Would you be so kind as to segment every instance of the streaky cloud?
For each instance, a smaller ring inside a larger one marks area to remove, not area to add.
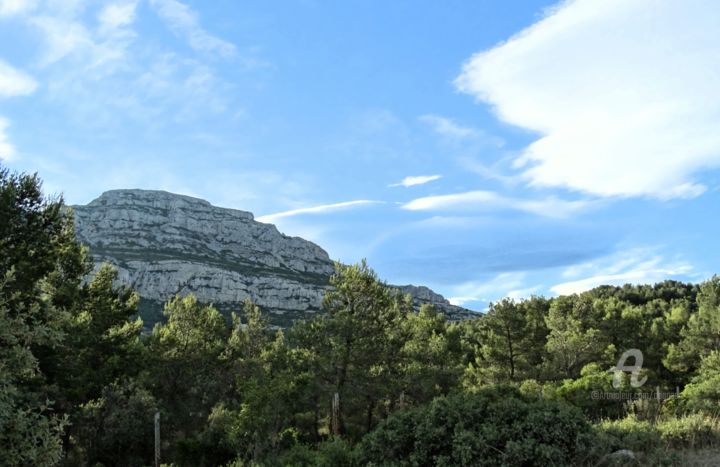
[[[320,214],[328,212],[346,209],[354,207],[385,203],[383,201],[363,200],[352,200],[354,201],[349,201],[295,209],[276,213],[262,216],[256,218],[257,221],[265,223],[271,223],[279,219],[307,214]]]
[[[433,130],[437,133],[444,136],[457,139],[464,139],[474,137],[481,135],[481,132],[477,129],[461,125],[446,117],[430,114],[419,116],[419,120],[432,126]]]
[[[399,186],[408,187],[415,186],[425,184],[442,178],[442,175],[430,175],[426,176],[408,176],[399,182],[388,185],[388,187],[401,187]]]
[[[479,190],[475,191],[424,197],[415,199],[401,206],[402,209],[413,211],[432,211],[436,210],[457,211],[474,211],[508,209],[522,211],[548,217],[564,218],[583,210],[592,205],[593,201],[581,200],[568,201],[552,196],[541,199],[522,199],[503,196],[491,191]]]
[[[191,47],[197,51],[216,53],[225,57],[230,57],[235,55],[237,51],[236,45],[212,35],[200,26],[196,12],[191,9],[188,5],[176,0],[150,0],[150,4],[155,8],[159,16],[163,19],[174,34],[185,39]]]

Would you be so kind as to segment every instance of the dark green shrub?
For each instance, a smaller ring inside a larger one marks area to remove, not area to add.
[[[154,438],[153,430],[156,401],[148,391],[131,381],[109,385],[103,390],[101,398],[89,401],[81,406],[78,416],[73,420],[74,436],[78,436],[79,444],[78,448],[85,457],[85,461],[91,465],[110,465],[143,466],[152,458]]]
[[[287,451],[279,460],[278,465],[300,467],[333,467],[337,466],[350,467],[356,464],[353,453],[353,448],[347,441],[340,439],[332,439],[318,444],[315,450],[305,444],[297,444]]]
[[[538,400],[524,396],[516,389],[507,387],[495,387],[481,390],[474,394],[460,394],[437,398],[429,405],[393,415],[363,439],[358,449],[361,464],[386,465],[471,465],[475,466],[494,465],[575,465],[585,462],[591,442],[591,429],[578,410],[559,401]]]

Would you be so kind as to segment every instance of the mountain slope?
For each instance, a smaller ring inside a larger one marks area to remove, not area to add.
[[[142,298],[141,310],[148,325],[160,318],[163,303],[176,294],[194,293],[201,301],[211,303],[223,311],[238,310],[248,296],[267,311],[272,323],[281,326],[319,311],[322,298],[334,266],[327,253],[317,245],[301,238],[283,235],[273,225],[256,222],[250,212],[216,207],[204,200],[160,191],[138,190],[112,190],[104,193],[86,206],[74,206],[78,239],[87,245],[95,263],[110,262],[118,268],[120,281],[135,288]],[[413,294],[416,304],[434,303],[454,320],[473,316],[472,312],[449,304],[444,298],[424,287],[405,286],[402,291]]]

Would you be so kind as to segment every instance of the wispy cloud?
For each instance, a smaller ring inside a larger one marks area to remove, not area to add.
[[[524,287],[525,273],[521,272],[514,272],[512,273],[501,273],[493,277],[486,280],[470,281],[451,287],[452,296],[448,298],[449,303],[459,306],[465,306],[470,304],[482,302],[487,307],[489,301],[499,297],[503,297],[507,296],[514,291],[519,291]]]
[[[419,116],[419,120],[428,124],[432,127],[435,132],[443,136],[459,139],[463,139],[481,136],[483,132],[471,127],[461,125],[446,117],[430,114]]]
[[[20,14],[28,12],[33,10],[37,5],[37,0],[0,0],[0,17],[4,16],[8,16]]]
[[[138,0],[119,3],[112,3],[104,7],[98,15],[98,20],[100,24],[99,28],[101,32],[113,31],[133,23],[135,19],[136,11]]]
[[[506,209],[522,211],[548,217],[563,218],[587,208],[594,202],[582,200],[568,201],[553,197],[536,200],[530,200],[507,197],[491,191],[471,191],[461,193],[424,197],[415,199],[403,205],[403,209],[414,211],[434,211],[438,210],[451,211],[476,211]]]
[[[388,185],[390,187],[400,187],[398,186],[408,187],[425,184],[443,177],[440,175],[429,175],[427,176],[408,176],[399,182]]]
[[[518,175],[506,175],[506,172],[498,167],[506,161],[503,159],[491,165],[486,165],[477,161],[473,158],[467,157],[461,157],[458,161],[464,168],[481,176],[486,179],[498,181],[504,185],[509,186],[515,186],[523,181]]]
[[[156,10],[140,9],[140,0],[113,0],[99,5],[67,0],[60,2],[49,2],[17,19],[38,35],[42,46],[37,61],[38,72],[51,102],[65,106],[68,116],[74,124],[109,129],[116,124],[126,126],[132,122],[141,122],[145,130],[153,131],[165,125],[180,124],[225,112],[231,106],[235,112],[241,107],[229,90],[232,84],[220,78],[218,69],[202,48],[203,31],[199,26],[194,12],[182,4],[168,0],[158,0]],[[141,13],[151,13],[162,12],[177,20],[173,23],[166,18],[165,24],[172,29],[184,24],[199,46],[187,51],[154,43],[139,33],[136,23]]]
[[[45,45],[41,62],[42,68],[50,68],[60,62],[67,61],[76,71],[76,78],[90,78],[105,77],[118,69],[128,65],[129,59],[127,51],[137,36],[132,27],[135,20],[138,1],[126,1],[105,4],[96,15],[97,25],[85,20],[85,4],[81,2],[60,3],[56,8],[44,8],[28,19],[29,23],[41,32]]]
[[[191,47],[197,51],[216,53],[225,57],[230,57],[236,54],[237,50],[235,45],[217,37],[209,33],[200,26],[197,14],[187,5],[176,0],[150,0],[150,4],[155,8],[159,15],[176,35],[185,39]]]
[[[564,3],[539,22],[493,49],[471,56],[455,84],[459,89],[493,106],[500,120],[541,133],[541,137],[529,146],[515,163],[527,181],[536,186],[559,186],[602,196],[650,196],[662,199],[698,196],[706,188],[694,177],[701,169],[720,166],[720,89],[710,77],[720,75],[717,52],[720,41],[720,6],[701,0],[655,3],[650,9],[644,1],[611,1],[575,0]]]
[[[37,82],[29,75],[21,71],[16,69],[7,63],[0,59],[0,97],[11,97],[31,94],[37,89]]]
[[[555,285],[550,290],[557,294],[568,294],[579,293],[601,285],[622,285],[626,283],[651,283],[681,276],[686,276],[692,273],[694,269],[692,265],[686,261],[679,259],[669,260],[657,253],[656,249],[644,248],[639,248],[622,251],[602,259],[569,267],[563,273],[563,277],[576,279]]]
[[[290,210],[262,216],[257,218],[256,221],[267,223],[271,223],[279,219],[300,215],[309,214],[320,214],[328,212],[346,209],[354,207],[376,204],[383,204],[383,201],[363,200],[354,200],[350,201],[316,206]]]
[[[9,125],[9,121],[2,117],[0,117],[0,160],[7,161],[11,161],[15,157],[16,153],[15,147],[9,142],[6,130]]]

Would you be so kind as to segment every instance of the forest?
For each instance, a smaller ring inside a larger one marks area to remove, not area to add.
[[[496,301],[478,319],[450,322],[428,305],[415,312],[411,299],[388,287],[364,261],[354,265],[338,264],[320,314],[282,330],[268,326],[259,307],[248,301],[229,318],[191,296],[175,297],[164,306],[165,320],[146,333],[137,312],[139,297],[133,290],[116,286],[117,271],[107,264],[88,279],[92,265],[86,248],[75,239],[72,214],[61,198],[44,196],[39,176],[0,171],[0,464],[7,466],[142,466],[154,464],[154,414],[161,414],[161,463],[174,466],[377,466],[688,465],[718,458],[720,436],[720,276],[695,284],[667,281],[651,285],[602,286],[577,295]],[[633,348],[643,356],[622,359]]]

